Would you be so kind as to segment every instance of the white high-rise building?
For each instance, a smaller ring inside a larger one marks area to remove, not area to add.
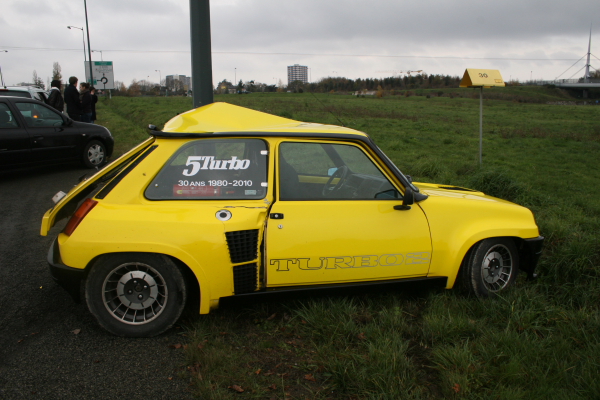
[[[288,76],[288,85],[295,81],[300,81],[304,83],[308,83],[308,66],[302,66],[298,64],[294,64],[293,66],[287,66]]]

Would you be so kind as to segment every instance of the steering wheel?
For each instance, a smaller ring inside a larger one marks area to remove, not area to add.
[[[323,186],[322,193],[323,197],[329,197],[343,186],[348,175],[349,168],[345,165],[338,168],[328,180],[324,187]],[[335,178],[339,178],[339,181],[335,185],[332,183]]]

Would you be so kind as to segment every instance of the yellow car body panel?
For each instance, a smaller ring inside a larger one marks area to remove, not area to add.
[[[221,102],[218,102],[179,114],[165,124],[163,131],[168,132],[193,133],[240,132],[277,132],[300,133],[334,133],[351,134],[366,137],[365,133],[348,128],[338,126],[297,121]]]
[[[59,233],[54,251],[49,252],[50,270],[63,269],[88,273],[104,256],[117,253],[148,253],[170,256],[194,274],[200,290],[200,314],[208,313],[223,298],[247,293],[236,289],[239,268],[249,266],[257,271],[249,279],[254,292],[263,293],[291,288],[436,278],[448,278],[444,282],[447,288],[452,288],[465,256],[478,242],[490,238],[515,238],[515,244],[540,237],[532,212],[524,207],[465,188],[424,183],[411,183],[371,141],[367,134],[342,127],[304,123],[222,103],[215,103],[179,115],[167,123],[164,129],[74,188],[43,216],[41,234],[45,236],[60,218],[68,217],[86,197],[91,197],[95,204],[70,234]],[[218,160],[194,149],[206,140],[225,144],[224,151],[245,140],[265,147],[257,155],[264,163],[263,196],[254,189],[239,189],[247,198],[212,198],[199,187],[206,185],[220,196],[230,194],[226,177],[222,188],[196,177],[213,170],[236,171],[240,184],[255,185],[249,178],[241,178],[247,161],[227,154]],[[257,239],[245,260],[236,261],[230,235],[250,231]],[[302,158],[311,156],[313,150],[319,150],[332,165],[303,163]],[[312,196],[300,199],[286,197],[284,186],[295,186]],[[284,177],[291,163],[300,168],[293,183]],[[151,189],[162,185],[164,197],[153,197]],[[163,183],[161,173],[172,170],[177,173]],[[414,190],[416,199],[405,204],[403,197],[410,198]],[[198,187],[188,190],[188,177]],[[358,154],[363,164],[357,165],[353,154]],[[364,190],[372,190],[367,197],[361,197]],[[193,192],[200,198],[184,197]]]
[[[382,201],[374,205],[372,201],[327,202],[319,205],[312,201],[288,201],[275,203],[271,212],[285,215],[280,223],[269,222],[267,230],[267,263],[266,270],[268,286],[291,286],[301,284],[325,284],[427,276],[431,255],[431,242],[426,217],[417,207],[406,214],[393,210],[396,201]],[[397,231],[400,226],[412,226],[404,234],[395,235],[390,231]]]
[[[61,199],[56,203],[54,207],[48,210],[43,217],[40,232],[41,236],[46,236],[51,228],[55,225],[57,213],[61,210],[61,208],[87,189],[90,185],[94,183],[97,177],[106,175],[110,173],[120,165],[121,163],[151,145],[155,140],[152,136],[124,154],[104,168],[101,172],[99,171],[91,177],[81,182],[75,186]]]
[[[434,185],[415,183],[416,186],[421,188],[423,193],[430,196],[427,200],[419,204],[428,217],[435,256],[432,261],[429,273],[436,276],[448,276],[448,288],[453,287],[457,272],[466,253],[473,245],[481,240],[492,237],[535,238],[539,236],[539,231],[531,211],[525,208],[501,199],[488,196],[480,192],[447,191],[431,189]]]

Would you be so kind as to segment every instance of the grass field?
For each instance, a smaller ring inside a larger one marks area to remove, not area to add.
[[[431,97],[398,95],[372,98],[319,94],[261,94],[216,96],[215,101],[224,101],[298,120],[343,125],[367,132],[404,172],[413,176],[413,180],[466,186],[531,207],[546,241],[537,282],[518,281],[516,288],[497,299],[472,299],[456,291],[440,291],[368,294],[350,297],[323,297],[283,302],[225,306],[210,315],[186,319],[182,348],[188,361],[181,374],[191,380],[190,390],[200,398],[417,399],[451,398],[486,399],[587,399],[600,397],[600,161],[600,106],[550,105],[568,99],[562,91],[542,88],[504,88],[484,91],[484,119],[483,168],[478,167],[478,91],[453,89],[440,97],[440,91],[423,92]],[[118,154],[147,137],[145,126],[151,123],[161,127],[168,119],[192,107],[191,98],[117,98],[99,101],[98,122],[110,128],[117,141]]]

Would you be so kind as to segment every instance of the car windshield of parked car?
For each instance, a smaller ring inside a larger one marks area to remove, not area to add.
[[[264,199],[267,189],[268,150],[266,142],[259,139],[231,139],[201,139],[190,142],[182,146],[169,160],[154,179],[146,190],[145,195],[149,200],[198,199],[212,200],[217,199]]]
[[[400,197],[399,193],[386,177],[366,154],[359,148],[353,145],[309,142],[283,142],[279,148],[279,176],[280,200],[355,200],[396,199]]]
[[[64,122],[61,116],[56,112],[41,104],[26,102],[17,102],[16,105],[19,111],[24,118],[28,127],[56,127],[61,126]]]
[[[0,128],[13,128],[18,127],[18,125],[15,119],[10,110],[6,104],[0,103]]]

